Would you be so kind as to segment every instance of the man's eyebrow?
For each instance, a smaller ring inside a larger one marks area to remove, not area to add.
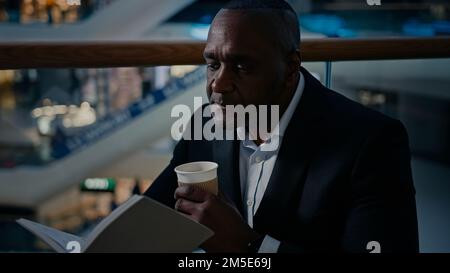
[[[226,54],[225,57],[226,60],[229,60],[235,62],[249,62],[253,60],[253,58],[247,54]],[[216,55],[215,53],[210,51],[206,51],[203,55],[205,59],[217,59]]]
[[[206,59],[215,59],[216,57],[214,52],[210,51],[206,51],[203,53],[203,57]]]
[[[253,61],[253,59],[250,55],[244,54],[230,54],[230,55],[226,57],[235,62],[249,62]]]

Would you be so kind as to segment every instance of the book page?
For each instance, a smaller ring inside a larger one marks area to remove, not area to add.
[[[182,253],[189,253],[196,249],[200,244],[213,235],[212,231],[206,227],[192,220],[186,216],[156,201],[144,196],[135,195],[114,211],[94,228],[92,232],[86,240],[86,247],[85,252],[126,252],[169,253],[173,252]]]
[[[66,248],[69,242],[74,241],[79,243],[82,249],[85,241],[80,237],[48,227],[44,225],[22,218],[22,219],[17,220],[17,224],[18,223],[41,239],[56,251],[62,253],[69,252],[73,248],[67,249]]]

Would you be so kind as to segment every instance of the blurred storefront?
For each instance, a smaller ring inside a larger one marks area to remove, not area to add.
[[[115,0],[0,0],[0,21],[25,24],[34,24],[39,23],[52,24],[73,23],[87,18],[97,11],[112,3]]]

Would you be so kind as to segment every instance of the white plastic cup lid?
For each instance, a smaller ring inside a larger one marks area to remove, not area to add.
[[[215,179],[217,176],[217,172],[218,164],[214,162],[204,161],[199,161],[195,162],[192,162],[184,164],[178,166],[174,169],[177,175],[178,181],[184,183],[198,183],[207,181]]]

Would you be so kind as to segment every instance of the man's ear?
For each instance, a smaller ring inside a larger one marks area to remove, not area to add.
[[[288,55],[288,69],[287,73],[288,79],[292,79],[296,77],[297,76],[299,71],[300,71],[301,61],[300,51],[297,49]]]

